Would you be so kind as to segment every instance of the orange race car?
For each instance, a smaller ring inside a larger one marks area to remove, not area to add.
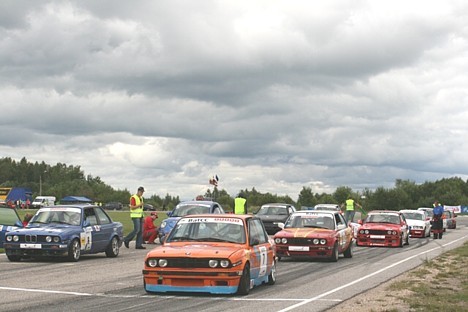
[[[146,255],[143,272],[144,288],[148,293],[165,292],[203,292],[217,294],[228,294],[237,293],[245,296],[255,286],[263,284],[273,285],[276,280],[276,258],[273,240],[269,238],[260,219],[251,215],[243,215],[223,214],[219,215],[206,214],[182,217],[168,236],[163,245],[155,248]]]

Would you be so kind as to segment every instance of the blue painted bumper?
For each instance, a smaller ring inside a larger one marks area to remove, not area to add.
[[[232,294],[237,292],[238,286],[204,286],[200,287],[190,286],[176,286],[164,285],[146,284],[145,290],[151,292],[191,292],[200,293],[223,294]]]

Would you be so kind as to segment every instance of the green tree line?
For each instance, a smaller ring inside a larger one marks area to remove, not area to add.
[[[362,205],[366,211],[377,209],[397,210],[431,206],[436,199],[446,205],[468,205],[468,182],[458,177],[452,177],[434,181],[429,181],[419,184],[413,181],[396,179],[394,187],[390,188],[379,187],[374,190],[366,189],[362,191],[355,191],[346,186],[340,186],[332,194],[326,193],[314,193],[310,187],[304,187],[299,191],[297,203],[289,196],[282,196],[275,194],[258,192],[255,188],[239,190],[245,197],[250,211],[254,211],[264,204],[277,202],[293,204],[299,209],[304,206],[311,207],[317,204],[326,203],[342,204],[350,196]],[[30,163],[23,157],[19,162],[7,157],[0,159],[0,187],[27,187],[33,191],[33,197],[37,196],[40,192],[44,195],[53,195],[59,199],[69,195],[84,196],[98,202],[118,201],[127,204],[131,195],[129,189],[117,190],[103,182],[98,176],[86,175],[79,166],[73,166],[60,163],[50,165],[43,162]],[[206,189],[206,194],[194,194],[194,198],[199,195],[218,201],[227,211],[232,211],[234,198],[237,194],[228,194],[226,190],[215,187]],[[170,210],[174,208],[180,201],[179,196],[166,195],[162,197],[155,195],[145,199],[147,203],[153,204],[156,208]]]

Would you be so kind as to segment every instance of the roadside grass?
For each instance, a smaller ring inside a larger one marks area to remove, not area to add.
[[[468,241],[462,246],[452,250],[434,259],[427,261],[420,267],[409,273],[407,280],[396,282],[390,285],[386,290],[390,292],[399,292],[406,294],[399,298],[408,305],[412,311],[425,311],[429,312],[448,311],[458,312],[467,311],[468,295]]]

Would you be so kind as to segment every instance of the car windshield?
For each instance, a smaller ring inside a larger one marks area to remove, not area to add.
[[[176,207],[173,211],[171,215],[171,217],[182,217],[188,215],[199,214],[203,214],[210,213],[210,206],[206,205],[194,204],[189,204],[185,205],[180,205]]]
[[[244,244],[246,241],[244,226],[241,219],[231,218],[182,218],[177,224],[170,234],[165,243],[172,242],[188,241],[207,242],[220,242],[239,243]]]
[[[2,225],[11,226],[16,225],[17,222],[20,222],[20,220],[14,209],[8,208],[0,208],[0,225]]]
[[[259,215],[288,215],[288,212],[287,207],[269,206],[262,206],[256,214]]]
[[[403,213],[406,219],[422,221],[424,220],[424,218],[423,214],[414,212],[407,212]]]
[[[39,210],[29,223],[30,224],[38,223],[39,224],[48,224],[55,223],[73,225],[81,225],[81,214],[79,209],[60,210],[56,209],[48,209],[46,210]]]
[[[287,221],[284,228],[320,228],[334,230],[335,228],[335,224],[334,220],[331,215],[317,214],[297,214],[291,216]]]
[[[315,210],[319,210],[334,211],[340,211],[340,208],[335,206],[315,206]]]
[[[367,223],[383,223],[400,224],[400,219],[398,215],[394,214],[369,214],[365,221]]]

